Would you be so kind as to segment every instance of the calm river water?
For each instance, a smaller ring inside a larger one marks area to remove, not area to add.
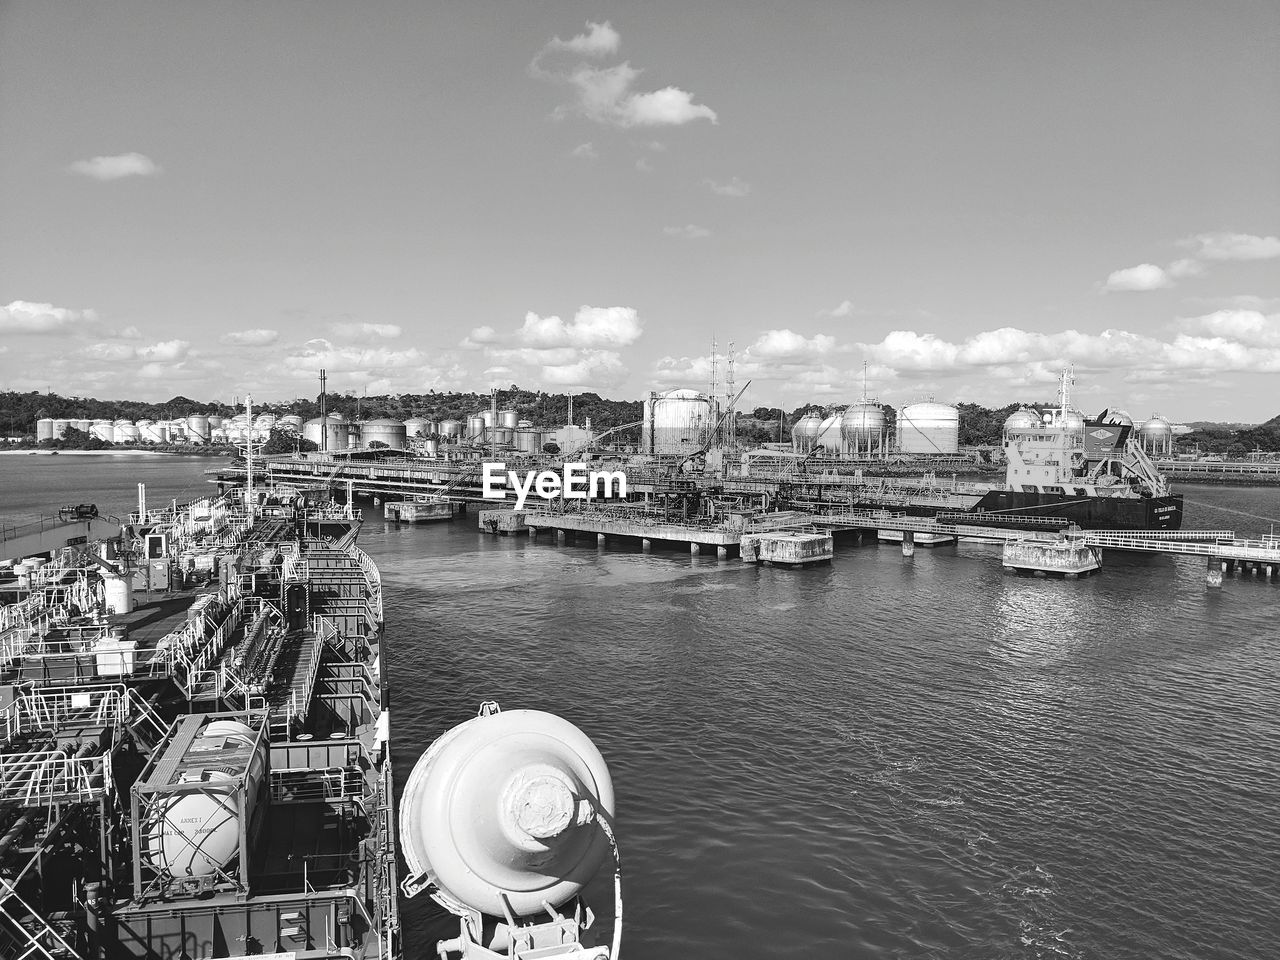
[[[562,713],[596,739],[613,771],[625,868],[625,956],[916,958],[1259,958],[1275,955],[1275,917],[1279,915],[1280,585],[1230,577],[1221,591],[1205,590],[1203,561],[1107,555],[1102,575],[1075,583],[1003,576],[997,547],[966,544],[903,556],[890,545],[840,548],[831,567],[792,572],[680,554],[610,551],[480,535],[471,516],[441,527],[397,527],[368,511],[360,542],[383,570],[398,772],[402,783],[420,752],[446,727],[472,716],[482,699]],[[69,501],[126,509],[141,478],[159,499],[198,491],[206,460],[0,457],[0,519],[10,522]],[[1257,536],[1280,514],[1280,491],[1187,486],[1187,525]],[[426,928],[425,910],[413,900],[406,916],[411,958]]]

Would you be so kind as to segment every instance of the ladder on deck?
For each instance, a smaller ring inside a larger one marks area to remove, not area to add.
[[[82,956],[75,950],[40,916],[25,903],[6,879],[0,877],[0,953],[9,960],[83,960]]]

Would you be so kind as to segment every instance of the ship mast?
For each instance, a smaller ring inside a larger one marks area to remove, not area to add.
[[[1070,401],[1070,389],[1074,382],[1074,372],[1073,365],[1069,364],[1061,369],[1059,380],[1059,422],[1065,423]]]

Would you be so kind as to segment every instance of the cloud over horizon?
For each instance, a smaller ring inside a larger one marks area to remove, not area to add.
[[[111,156],[96,156],[90,159],[75,161],[68,166],[68,172],[102,181],[110,181],[133,176],[143,177],[156,175],[162,172],[162,168],[144,154],[132,152],[124,154]]]

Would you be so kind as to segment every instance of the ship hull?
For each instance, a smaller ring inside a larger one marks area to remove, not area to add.
[[[972,512],[998,512],[1005,515],[1054,518],[1067,520],[1084,529],[1146,530],[1180,530],[1183,518],[1183,498],[1180,494],[1152,497],[1086,497],[1033,492],[991,490],[972,508]]]

